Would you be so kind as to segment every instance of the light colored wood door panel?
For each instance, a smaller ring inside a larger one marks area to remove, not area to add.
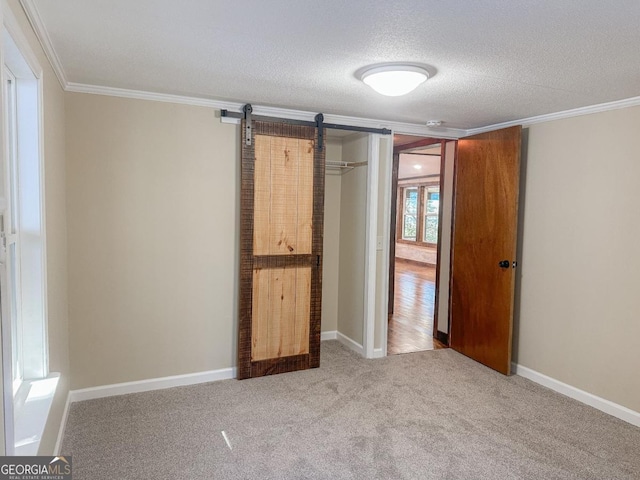
[[[255,140],[256,159],[255,163],[254,238],[254,255],[274,255],[311,254],[312,246],[313,200],[313,160],[314,154],[313,141],[293,138],[256,135]]]
[[[254,317],[252,327],[252,361],[306,354],[309,352],[309,328],[310,304],[311,267],[297,268],[258,269],[254,271],[254,286],[253,307]]]
[[[311,290],[312,272],[310,267],[297,269],[296,288],[296,308],[294,316],[295,320],[294,325],[294,331],[293,344],[296,350],[293,354],[305,354],[309,353],[309,334],[311,298]]]
[[[255,255],[265,255],[270,254],[270,232],[271,198],[272,188],[270,180],[271,178],[271,146],[270,137],[258,136],[255,140],[254,185],[254,199],[253,203],[254,215],[253,240],[253,251]]]
[[[314,148],[313,142],[308,140],[299,140],[299,144],[298,151],[300,156],[298,163],[298,187],[297,208],[298,212],[297,223],[297,253],[303,254],[312,252],[313,217],[313,192],[314,172],[313,168]]]

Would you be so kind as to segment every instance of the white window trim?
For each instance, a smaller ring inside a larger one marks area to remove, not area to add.
[[[408,241],[416,241],[419,239],[417,237],[419,228],[418,227],[420,220],[418,215],[419,209],[419,205],[420,193],[419,195],[420,187],[411,185],[403,188],[402,208],[401,229],[401,239]],[[416,202],[416,214],[410,214],[406,212],[407,206],[407,195],[410,190],[415,190],[417,195]],[[405,236],[406,217],[414,217],[416,224],[416,234],[414,238]]]
[[[423,219],[421,219],[423,223],[423,236],[422,241],[423,243],[432,244],[437,246],[438,242],[437,238],[435,242],[428,242],[425,238],[427,231],[427,221],[428,217],[436,217],[440,223],[440,215],[439,211],[432,213],[427,213],[427,205],[430,193],[440,193],[440,187],[441,186],[437,185],[423,187],[425,188],[424,203],[424,212]],[[437,231],[435,236],[437,237]]]
[[[10,56],[3,39],[5,31],[11,36],[21,55],[34,76],[37,83],[38,107],[38,147],[40,204],[42,281],[43,294],[42,305],[44,320],[43,330],[44,342],[44,377],[23,382],[15,400],[13,394],[11,344],[11,336],[7,340],[6,307],[7,302],[3,302],[2,321],[2,364],[3,406],[1,413],[4,426],[4,455],[12,455],[16,453],[15,447],[16,431],[27,429],[36,433],[37,441],[32,443],[25,452],[36,454],[58,381],[59,375],[49,373],[48,333],[47,240],[46,238],[45,175],[44,160],[45,156],[44,141],[44,131],[43,70],[9,5],[7,0],[1,0],[0,23],[2,30],[0,37],[0,63],[2,67],[0,77],[3,87],[7,80],[4,68]],[[26,388],[30,393],[34,387],[39,391],[36,411],[20,408],[26,403],[20,401]],[[2,165],[6,164],[8,153],[6,149],[7,142],[4,113],[0,117],[0,129],[2,137]],[[29,426],[17,426],[14,418],[28,418]],[[2,88],[2,106],[6,100]],[[42,385],[48,386],[45,390]]]

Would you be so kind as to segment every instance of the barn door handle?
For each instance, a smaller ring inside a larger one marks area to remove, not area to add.
[[[499,267],[505,269],[509,268],[510,266],[510,261],[508,260],[503,260],[499,262]]]

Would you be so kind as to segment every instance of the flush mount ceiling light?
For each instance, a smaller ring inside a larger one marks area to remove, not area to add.
[[[420,164],[416,164],[415,163],[414,168],[420,170],[418,169],[422,169],[422,166]]]
[[[399,96],[407,94],[415,89],[429,78],[429,74],[426,69],[413,65],[406,65],[391,64],[372,67],[365,70],[360,77],[363,82],[382,95],[391,96]]]

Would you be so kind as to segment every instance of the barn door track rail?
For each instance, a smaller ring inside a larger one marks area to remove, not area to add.
[[[253,109],[250,103],[243,106],[242,112],[231,112],[225,109],[221,109],[221,117],[245,119],[245,142],[247,146],[251,145],[253,140],[252,131],[252,121],[272,122],[276,122],[314,127],[318,128],[318,150],[324,149],[324,128],[357,132],[369,133],[389,135],[393,132],[389,129],[383,128],[374,128],[328,123],[324,123],[324,114],[318,113],[315,117],[315,121],[310,121],[273,117],[252,115]]]

